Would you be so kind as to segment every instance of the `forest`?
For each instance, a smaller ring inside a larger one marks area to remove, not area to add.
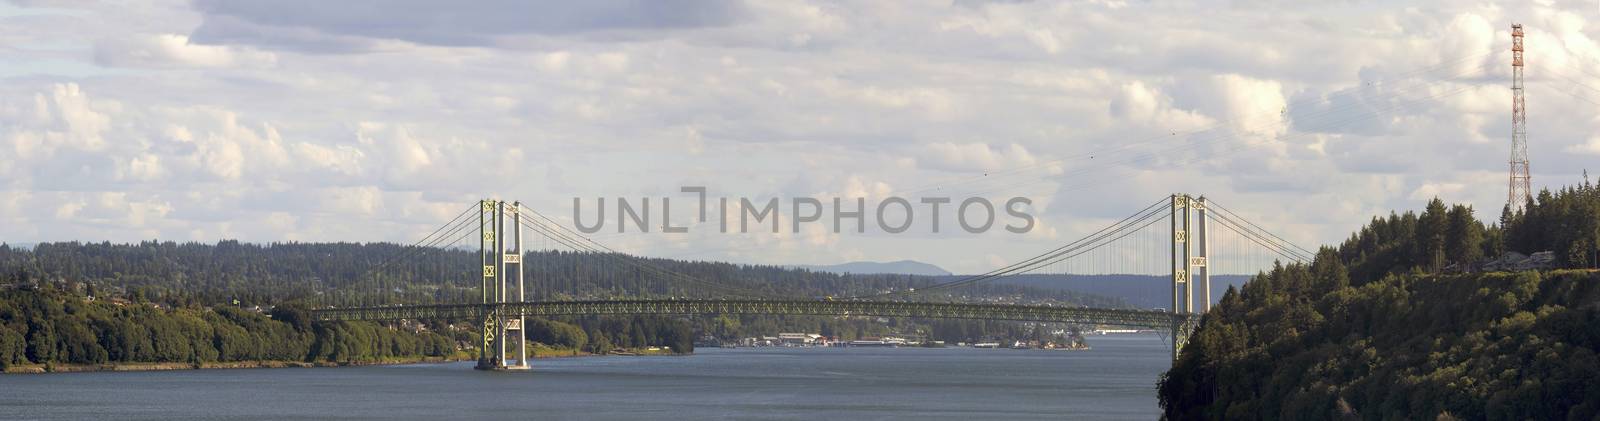
[[[1173,366],[1158,383],[1159,399],[1168,419],[1593,419],[1600,411],[1600,329],[1600,274],[1593,270],[1600,223],[1600,190],[1588,184],[1540,194],[1519,213],[1504,209],[1501,218],[1485,227],[1469,207],[1430,201],[1423,212],[1376,218],[1337,248],[1325,247],[1307,264],[1281,265],[1226,293],[1217,307],[1205,316]],[[1554,251],[1553,270],[1513,272],[1474,271],[1474,263],[1508,252]]]
[[[10,363],[207,362],[257,360],[292,361],[372,361],[386,358],[453,355],[476,345],[474,323],[461,320],[428,320],[399,323],[308,323],[304,310],[326,306],[386,305],[473,302],[480,299],[477,250],[422,248],[380,243],[282,243],[261,245],[228,241],[211,244],[148,241],[135,244],[50,242],[23,249],[0,244],[0,290],[8,295],[0,306],[0,348],[22,346],[24,352],[0,352]],[[625,255],[544,250],[525,253],[529,299],[546,300],[671,297],[717,297],[734,290],[771,296],[815,298],[900,290],[936,282],[931,278],[896,275],[844,275],[768,266],[637,258]],[[936,340],[969,341],[992,336],[1012,337],[1030,332],[1016,323],[818,317],[745,315],[734,317],[598,317],[531,320],[527,334],[532,341],[559,350],[604,354],[613,350],[664,347],[678,353],[692,352],[695,339],[702,335],[731,339],[788,331],[815,332],[844,339],[914,331]],[[1120,299],[1015,285],[979,285],[924,299],[963,300],[975,297],[1105,307],[1127,307]],[[663,275],[664,270],[694,278]]]
[[[480,300],[479,251],[414,247],[383,243],[276,243],[262,245],[227,241],[211,244],[149,241],[133,244],[63,242],[38,244],[26,249],[0,244],[0,283],[70,283],[88,288],[90,294],[107,293],[174,305],[206,305],[236,301],[248,306],[298,302],[314,305],[366,305],[464,303]],[[646,258],[618,254],[538,250],[524,253],[526,286],[529,300],[689,297],[722,298],[737,294],[762,297],[815,298],[876,294],[935,283],[933,278],[905,275],[844,275],[772,266]],[[1013,285],[981,284],[938,297],[922,296],[918,299],[964,299],[970,296],[1005,297],[1030,301],[1047,301],[1103,307],[1124,307],[1127,303],[1102,296]]]
[[[100,364],[121,362],[186,363],[198,366],[206,363],[256,361],[349,362],[378,362],[425,357],[449,357],[456,353],[456,339],[425,329],[406,329],[367,322],[314,322],[302,307],[280,306],[267,315],[224,305],[172,309],[146,304],[91,300],[86,296],[47,287],[40,289],[11,289],[0,291],[0,369],[30,363],[50,366],[57,363]]]

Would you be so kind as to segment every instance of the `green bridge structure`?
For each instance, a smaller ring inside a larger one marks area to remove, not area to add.
[[[867,296],[806,298],[764,296],[719,285],[637,261],[622,262],[667,278],[694,283],[727,298],[661,298],[543,301],[527,300],[524,285],[524,229],[578,249],[583,244],[600,245],[515,202],[484,200],[476,205],[477,223],[451,221],[457,230],[475,225],[480,242],[482,297],[477,302],[423,305],[400,304],[318,308],[311,311],[316,319],[326,321],[387,321],[417,319],[475,320],[482,329],[477,368],[493,370],[530,369],[523,328],[528,317],[627,315],[758,315],[859,316],[935,319],[969,319],[1070,324],[1159,331],[1168,338],[1174,360],[1210,305],[1212,267],[1227,260],[1211,254],[1215,234],[1208,232],[1212,225],[1225,229],[1234,239],[1292,262],[1307,262],[1314,253],[1294,245],[1202,197],[1174,194],[1082,239],[992,271],[934,285]],[[1080,306],[929,301],[926,295],[1025,273],[1036,273],[1094,250],[1104,249],[1137,232],[1169,228],[1171,235],[1153,251],[1140,249],[1138,255],[1157,255],[1170,270],[1171,307],[1159,309],[1097,308]]]

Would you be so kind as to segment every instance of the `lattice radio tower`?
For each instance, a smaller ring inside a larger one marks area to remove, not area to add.
[[[1527,151],[1525,120],[1526,116],[1523,79],[1524,61],[1523,29],[1521,24],[1512,24],[1513,116],[1512,150],[1509,161],[1509,176],[1508,205],[1514,210],[1523,210],[1524,206],[1531,198],[1529,161]]]

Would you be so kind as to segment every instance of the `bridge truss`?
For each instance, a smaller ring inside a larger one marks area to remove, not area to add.
[[[321,309],[313,312],[319,320],[333,321],[427,319],[458,319],[481,320],[492,315],[531,317],[606,315],[678,315],[745,314],[976,319],[1079,324],[1147,329],[1190,328],[1199,319],[1199,314],[1177,314],[1160,310],[1112,309],[1058,306],[880,301],[663,299],[653,300],[557,301],[419,306],[399,306]]]

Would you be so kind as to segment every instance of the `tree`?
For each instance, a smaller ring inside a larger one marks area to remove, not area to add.
[[[1481,223],[1474,218],[1472,207],[1458,204],[1451,207],[1447,216],[1446,243],[1446,253],[1449,261],[1464,266],[1471,265],[1480,261],[1483,255],[1484,229]]]
[[[632,338],[631,345],[636,348],[645,347],[651,345],[645,336],[641,329],[634,329]]]
[[[1444,267],[1447,256],[1446,250],[1448,225],[1447,209],[1442,201],[1436,197],[1427,204],[1426,209],[1419,219],[1417,227],[1416,236],[1420,246],[1418,260],[1426,270],[1434,272],[1438,271]]]
[[[310,315],[309,311],[301,305],[294,303],[274,307],[270,313],[271,317],[276,320],[286,323],[293,327],[297,331],[305,332],[310,326],[310,324],[313,319]]]
[[[25,362],[26,356],[26,343],[22,335],[0,324],[0,372],[9,366]]]
[[[57,337],[58,343],[54,344],[58,351],[58,358],[62,361],[81,364],[97,364],[107,362],[108,358],[106,351],[97,343],[93,334],[82,320],[77,318],[62,319]]]
[[[588,352],[595,354],[609,354],[614,347],[608,337],[603,333],[597,330],[587,333],[590,339]]]
[[[1505,236],[1505,232],[1499,225],[1487,227],[1484,232],[1484,239],[1483,250],[1480,254],[1480,258],[1486,257],[1491,259],[1505,254],[1507,250]]]
[[[537,318],[527,319],[527,338],[531,341],[562,348],[567,348],[576,350],[583,349],[589,340],[588,335],[578,326],[562,322]]]
[[[31,320],[28,322],[29,330],[27,337],[26,355],[29,360],[35,363],[45,363],[54,361],[56,356],[56,340],[53,325],[47,321],[39,320]]]
[[[1315,286],[1320,286],[1318,293],[1325,293],[1348,287],[1350,283],[1348,271],[1339,258],[1337,251],[1330,247],[1322,247],[1318,252],[1310,267]],[[1230,285],[1230,292],[1233,287]]]

